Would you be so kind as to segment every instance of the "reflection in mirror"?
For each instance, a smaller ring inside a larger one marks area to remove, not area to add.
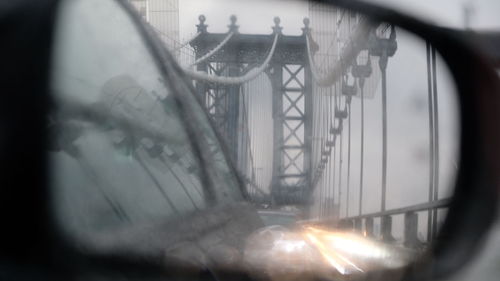
[[[199,156],[193,149],[175,97],[165,85],[165,79],[158,69],[148,48],[130,17],[117,1],[84,0],[64,2],[59,19],[52,75],[56,109],[50,118],[50,129],[53,137],[51,150],[52,174],[57,214],[66,231],[91,244],[101,243],[118,235],[129,236],[134,235],[141,240],[140,234],[134,234],[155,223],[178,219],[189,214],[201,212],[216,200],[242,200],[234,175],[230,174],[221,151],[213,134],[205,133],[205,142],[210,144],[211,156],[209,160],[218,168],[219,174],[212,173],[209,178],[203,178],[201,170]],[[217,183],[218,190],[208,189],[210,179]],[[203,121],[197,122],[200,127],[208,127],[208,123]]]
[[[164,78],[128,16],[114,1],[74,1],[63,10],[54,70],[54,89],[59,106],[52,119],[54,128],[53,173],[57,208],[62,222],[73,236],[99,241],[95,247],[153,249],[163,256],[188,262],[217,274],[218,269],[245,270],[259,277],[277,280],[317,277],[331,279],[354,278],[375,270],[401,268],[417,258],[429,248],[445,218],[458,166],[458,111],[455,88],[449,70],[431,45],[397,26],[372,21],[362,14],[306,1],[221,1],[130,0],[144,24],[176,59],[191,84]],[[235,165],[242,181],[242,188],[235,179],[236,174],[227,164],[226,158]],[[119,244],[108,236],[111,230],[115,238],[117,232],[124,233]],[[220,137],[226,153],[222,154],[216,134]],[[175,83],[177,94],[169,91]]]

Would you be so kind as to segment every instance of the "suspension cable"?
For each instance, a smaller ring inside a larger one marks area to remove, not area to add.
[[[349,96],[348,101],[348,150],[347,169],[346,190],[346,212],[345,217],[348,217],[349,209],[349,198],[350,180],[351,152],[351,103],[351,99]]]
[[[265,70],[270,61],[274,54],[275,49],[279,38],[279,33],[276,33],[270,50],[266,58],[262,64],[258,67],[254,68],[249,71],[244,75],[236,77],[224,77],[213,75],[209,75],[204,72],[188,69],[184,69],[185,73],[192,78],[196,80],[201,80],[209,82],[224,84],[241,84],[245,83],[254,79]]]
[[[386,68],[381,69],[382,79],[382,92],[381,96],[382,110],[382,179],[381,186],[382,190],[381,201],[381,211],[385,211],[386,207],[386,196],[387,174],[387,107],[386,74]],[[379,63],[380,65],[380,60]]]
[[[331,198],[331,187],[332,181],[330,172],[332,163],[331,159],[331,147],[327,147],[330,137],[328,129],[331,124],[331,119],[330,117],[331,111],[329,107],[329,101],[331,98],[331,93],[330,89],[325,89],[325,99],[326,101],[324,106],[326,111],[324,115],[325,117],[325,122],[324,127],[327,127],[323,131],[325,135],[325,149],[328,153],[326,156],[328,160],[326,171],[327,185],[326,187],[328,191],[328,195],[326,199],[327,207],[327,216],[329,216],[331,211],[331,200],[327,198]]]
[[[326,188],[328,185],[328,181],[325,185],[325,177],[324,168],[322,168],[321,175],[320,179],[322,184],[321,183],[322,196],[321,200],[323,201],[322,216],[324,216],[327,212],[327,205],[328,189]],[[326,115],[325,108],[325,103],[326,97],[324,89],[320,89],[320,107],[319,124],[320,128],[325,127],[325,119],[321,117]],[[321,167],[325,167],[325,163],[323,163],[323,152],[325,144],[325,138],[326,136],[324,130],[320,131],[321,138],[321,142],[319,154],[320,163]]]
[[[328,170],[325,166],[329,163],[323,163],[323,151],[325,147],[328,136],[323,128],[327,125],[327,119],[323,118],[328,115],[328,110],[325,106],[328,99],[327,92],[326,94],[326,89],[321,89],[321,100],[322,100],[320,104],[321,108],[320,122],[321,136],[322,141],[321,142],[320,160],[321,160],[322,171],[321,178],[322,176],[323,188],[323,215],[326,216],[328,215],[328,199],[329,193],[328,184],[329,186],[328,179]],[[326,179],[326,184],[325,182]]]
[[[439,178],[439,129],[438,106],[437,79],[436,68],[436,52],[435,48],[431,46],[432,69],[433,79],[433,104],[434,126],[434,139],[435,137],[434,146],[435,151],[434,156],[435,162],[434,169],[435,167],[434,182],[434,189],[433,200],[436,201],[438,200]],[[437,210],[434,210],[433,219],[433,236],[437,235],[437,214],[438,214]]]
[[[315,100],[315,107],[313,112],[319,112],[314,117],[314,135],[319,137],[315,140],[316,142],[321,140],[321,135],[322,133],[320,121],[321,119],[321,109],[320,105],[322,104],[321,88],[316,88],[317,95],[313,95],[313,99]],[[321,158],[321,153],[319,149],[320,145],[314,145],[313,149],[314,157],[314,163],[319,163]],[[321,215],[323,204],[323,192],[320,187],[318,191],[318,195],[319,207],[318,216],[322,216]],[[319,176],[320,170],[319,165],[314,166],[315,170],[314,176],[315,176],[313,184],[314,184],[313,189],[318,184],[319,180]]]
[[[332,194],[331,187],[332,189],[331,170],[331,157],[332,147],[328,144],[330,137],[329,127],[331,126],[331,110],[330,106],[331,96],[331,92],[329,88],[323,89],[326,93],[326,99],[324,102],[324,106],[326,106],[326,112],[325,116],[327,121],[326,122],[321,129],[324,134],[325,134],[327,141],[326,145],[329,147],[329,152],[328,159],[329,157],[328,165],[326,169],[326,176],[328,181],[327,190],[326,188],[327,195],[325,199],[325,203],[328,211],[327,215],[329,215],[329,211],[331,210],[331,202]]]
[[[216,47],[198,59],[193,63],[192,62],[191,67],[198,64],[203,62],[210,57],[216,53],[223,47],[225,46],[225,45],[231,38],[234,34],[234,32],[230,31],[226,36]]]
[[[359,198],[359,215],[363,214],[362,213],[363,187],[363,180],[364,158],[364,82],[365,82],[363,77],[361,77],[358,81],[360,90],[361,110],[360,108],[361,114],[361,129],[360,127],[361,134],[360,141],[361,145],[360,150],[360,177]]]
[[[331,150],[329,150],[327,155],[325,155],[328,160],[326,164],[326,171],[325,175],[326,179],[326,185],[325,187],[327,191],[328,196],[325,196],[326,210],[326,216],[330,216],[331,206],[331,200],[328,198],[331,198],[330,192],[331,182],[331,174],[330,176],[331,164],[332,164],[330,159],[331,155]],[[328,102],[327,101],[331,99],[331,92],[327,91],[330,89],[324,91],[326,101],[323,106],[325,113],[323,114],[324,118],[324,127],[329,128],[331,120],[329,119],[330,114],[330,110],[328,106]],[[329,134],[328,129],[323,129],[325,142],[323,146],[326,152],[327,143],[329,138]]]
[[[343,130],[341,130],[340,133],[340,138],[339,157],[339,180],[338,195],[339,207],[338,216],[340,217],[341,196],[342,180],[342,166],[343,156],[342,158],[343,150]],[[339,105],[341,102],[341,96],[339,93],[338,97]],[[338,120],[342,123],[343,121],[343,119]]]
[[[318,141],[322,141],[321,140],[323,136],[322,123],[322,104],[324,103],[322,95],[322,88],[317,88],[317,90],[319,94],[317,97],[316,107],[316,112],[318,112],[318,114],[316,114],[316,134],[318,134]],[[317,169],[318,173],[317,177],[321,176],[319,175],[321,169],[319,168],[319,164],[321,160],[321,150],[322,146],[318,144],[317,146],[316,144],[316,162],[314,163],[318,163]]]
[[[330,104],[331,104],[332,95],[331,88],[327,89],[328,101],[326,102],[327,108],[327,114],[325,114],[327,122],[326,123],[326,130],[322,130],[327,133],[326,134],[327,143],[328,149],[328,158],[332,158],[331,157],[332,147],[328,143],[330,138],[330,134],[329,129],[332,125],[332,117],[331,119],[332,112]],[[327,172],[328,184],[327,189],[328,187],[329,201],[327,201],[328,205],[328,215],[330,215],[332,208],[331,203],[332,205],[332,200],[331,200],[333,192],[331,191],[332,187],[332,176],[331,172],[332,168],[332,163],[331,159],[329,159],[328,164]]]
[[[178,47],[173,50],[176,51],[177,51],[185,47],[197,38],[201,33],[202,32],[197,32],[197,33],[182,43]]]
[[[247,143],[245,147],[245,154],[248,155],[250,164],[251,172],[250,170],[251,181],[251,185],[255,185],[255,165],[252,152],[251,147],[252,146],[250,137],[248,132],[249,132],[248,124],[249,122],[249,114],[247,111],[247,103],[245,102],[245,98],[249,96],[248,91],[248,84],[244,84],[246,85],[241,89],[242,93],[242,98],[243,118],[243,122],[242,122],[245,129],[243,134],[242,138],[244,137]],[[242,141],[243,143],[243,138]]]
[[[334,132],[334,136],[333,157],[331,173],[332,173],[332,194],[331,205],[332,210],[335,205],[335,197],[336,175],[336,169],[337,147],[336,142],[337,136],[337,132]],[[337,102],[336,97],[337,94],[336,89],[337,84],[334,84],[333,90],[335,91],[332,93],[332,88],[330,88],[330,91],[332,95],[332,99],[334,104],[333,107],[330,101],[332,119],[332,123],[333,127],[339,128],[339,123],[334,121],[337,119],[335,118],[334,111],[337,106]]]
[[[426,42],[427,73],[428,83],[428,101],[429,123],[429,155],[430,153],[429,162],[429,185],[428,200],[430,203],[433,199],[434,181],[434,168],[435,164],[434,151],[434,130],[433,105],[431,71],[431,66],[430,43]],[[427,239],[430,243],[433,237],[432,224],[432,220],[433,210],[428,209],[428,220]]]
[[[159,29],[153,25],[149,23],[146,25],[149,27],[161,36],[162,36],[168,39],[174,43],[175,44],[180,44],[180,43],[177,39],[173,38],[169,35]]]

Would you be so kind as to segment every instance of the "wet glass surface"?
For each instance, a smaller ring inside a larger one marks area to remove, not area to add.
[[[162,50],[170,52],[175,61],[152,55],[152,50],[123,8],[113,1],[74,1],[66,3],[59,19],[53,74],[53,87],[56,107],[49,121],[54,140],[51,149],[52,181],[55,192],[55,210],[64,229],[78,241],[91,241],[93,250],[102,247],[109,251],[138,248],[141,253],[156,254],[202,267],[262,272],[262,277],[276,280],[319,277],[334,280],[362,277],[373,270],[402,268],[421,255],[431,244],[445,218],[458,167],[459,119],[455,89],[449,70],[431,45],[396,26],[371,21],[363,14],[305,1],[133,1],[129,3]],[[265,216],[262,210],[284,212],[287,216]]]

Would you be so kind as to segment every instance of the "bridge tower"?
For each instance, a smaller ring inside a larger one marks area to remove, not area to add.
[[[197,64],[197,70],[219,76],[234,77],[247,73],[267,56],[274,37],[278,35],[277,44],[271,59],[265,70],[271,84],[272,90],[273,154],[272,177],[270,188],[273,205],[304,205],[309,203],[311,196],[311,187],[312,113],[312,87],[311,72],[308,62],[305,31],[301,36],[282,35],[279,18],[274,19],[273,33],[266,35],[242,34],[238,32],[236,17],[232,16],[229,31],[232,37],[226,41],[227,34],[207,32],[204,16],[200,16],[198,27],[199,36],[190,43],[196,54],[196,59],[204,58],[203,63]],[[243,160],[238,153],[242,131],[238,124],[242,103],[240,97],[240,85],[217,83],[197,80],[195,85],[197,92],[219,132],[228,145],[232,160],[240,167]],[[219,50],[211,54],[214,49]]]

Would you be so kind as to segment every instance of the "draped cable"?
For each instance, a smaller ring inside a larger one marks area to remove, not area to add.
[[[223,47],[224,47],[234,34],[234,32],[229,32],[226,36],[220,43],[207,53],[201,57],[197,59],[194,63],[191,64],[191,67],[199,64],[203,62],[216,53]]]
[[[186,46],[186,45],[192,42],[200,33],[197,33],[196,36],[192,38],[188,41],[187,42],[181,43],[176,39],[167,34],[156,27],[150,24],[146,25],[152,30],[150,31],[155,32],[159,34],[161,39],[162,37],[167,39],[171,42],[173,42],[173,45],[179,45],[182,46],[170,51],[174,52],[178,52],[179,55],[183,55],[191,60],[194,60],[194,54],[187,51],[182,48]],[[179,58],[176,59],[179,61]],[[179,62],[182,63],[182,61]]]
[[[201,32],[197,32],[197,33],[185,41],[181,43],[180,44],[178,47],[173,50],[176,51],[177,51],[187,46],[188,45],[198,37],[200,36]]]
[[[201,80],[209,82],[224,84],[241,84],[245,83],[254,79],[265,70],[274,54],[275,49],[279,38],[279,33],[276,33],[270,50],[266,58],[262,64],[258,67],[254,68],[249,71],[244,75],[236,77],[223,77],[214,75],[210,75],[203,72],[190,69],[184,69],[185,73],[192,78],[196,80]]]

